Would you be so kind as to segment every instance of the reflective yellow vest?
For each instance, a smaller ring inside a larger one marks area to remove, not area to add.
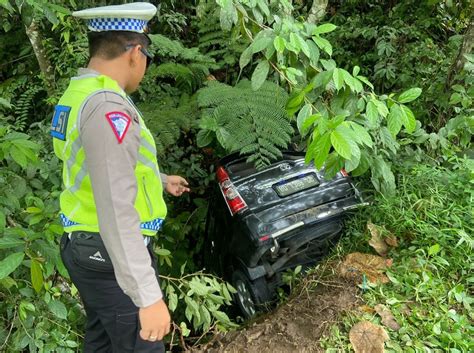
[[[79,136],[80,113],[87,99],[97,93],[103,91],[114,92],[129,100],[124,91],[118,86],[117,82],[106,76],[102,75],[87,74],[83,76],[73,78],[64,94],[55,108],[51,129],[55,154],[63,161],[63,175],[64,190],[60,196],[60,215],[65,232],[81,231],[99,232],[97,213],[89,175],[86,168],[84,151]],[[137,109],[138,117],[139,115],[141,143],[135,172],[138,188],[135,206],[140,218],[142,235],[154,235],[161,226],[166,215],[167,211],[163,196],[163,189],[156,157],[156,148],[154,140]]]

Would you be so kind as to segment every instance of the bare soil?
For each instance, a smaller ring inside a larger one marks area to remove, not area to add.
[[[258,318],[244,329],[217,336],[208,343],[198,348],[194,348],[192,352],[248,352],[252,353],[281,352],[324,352],[319,343],[320,338],[328,333],[328,329],[344,313],[354,309],[361,304],[358,294],[359,290],[354,282],[332,274],[323,280],[314,274],[307,277],[287,302],[281,305],[275,310]]]

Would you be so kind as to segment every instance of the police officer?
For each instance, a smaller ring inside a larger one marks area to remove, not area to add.
[[[84,352],[164,352],[164,346],[161,340],[170,331],[170,316],[159,285],[155,257],[151,249],[150,240],[161,227],[167,211],[163,196],[163,189],[176,196],[189,191],[186,180],[179,176],[168,176],[161,174],[157,163],[154,139],[128,94],[136,90],[151,59],[147,50],[150,40],[145,33],[147,22],[156,14],[156,7],[148,3],[135,3],[124,5],[99,7],[72,13],[76,17],[88,19],[90,60],[87,68],[79,70],[78,76],[72,78],[68,87],[55,109],[51,129],[55,154],[63,161],[63,174],[64,189],[60,196],[61,219],[66,233],[61,240],[61,257],[81,296],[87,315],[87,322],[84,346]]]

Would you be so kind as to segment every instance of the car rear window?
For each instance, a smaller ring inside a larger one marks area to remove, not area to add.
[[[240,161],[231,164],[226,167],[226,168],[230,174],[231,177],[234,176],[244,177],[253,174],[257,172],[256,168],[250,163],[248,163],[244,161]]]
[[[228,172],[231,178],[234,177],[245,177],[257,173],[258,171],[251,162],[249,163],[243,158],[230,162],[225,165],[225,168]],[[279,163],[284,160],[298,160],[304,158],[304,154],[299,153],[295,152],[296,153],[287,152],[289,153],[284,153],[282,158],[272,163],[273,164]]]

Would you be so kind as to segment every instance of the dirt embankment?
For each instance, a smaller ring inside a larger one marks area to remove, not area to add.
[[[210,342],[192,352],[246,352],[254,353],[279,352],[323,352],[319,342],[320,338],[327,333],[330,326],[345,312],[356,308],[360,303],[357,286],[352,282],[337,276],[324,280],[309,275],[296,293],[284,304],[274,311],[259,318],[245,329],[216,337]]]

